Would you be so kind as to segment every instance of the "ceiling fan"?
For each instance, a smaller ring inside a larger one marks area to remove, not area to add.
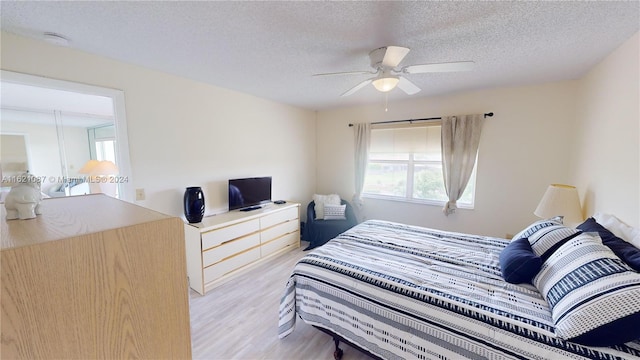
[[[472,61],[466,61],[411,65],[399,67],[399,65],[410,50],[409,48],[397,46],[387,46],[373,50],[369,54],[373,71],[354,71],[314,74],[314,76],[352,75],[357,74],[371,74],[375,76],[361,82],[341,95],[342,96],[348,96],[356,92],[371,83],[378,91],[387,92],[395,88],[396,86],[409,95],[412,95],[422,90],[402,75],[425,73],[442,72],[467,71],[472,70],[475,63]]]

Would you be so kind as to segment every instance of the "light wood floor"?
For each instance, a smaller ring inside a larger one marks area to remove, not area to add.
[[[334,344],[331,337],[297,319],[295,331],[283,340],[278,339],[278,307],[286,283],[295,262],[306,253],[302,251],[309,244],[303,241],[300,248],[282,255],[265,264],[259,266],[236,278],[212,290],[203,296],[191,290],[190,295],[191,328],[193,359],[333,359]],[[350,346],[341,343],[341,347],[344,352],[343,360],[362,360],[370,358]]]

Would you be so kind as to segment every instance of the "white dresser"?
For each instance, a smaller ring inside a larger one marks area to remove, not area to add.
[[[203,218],[202,222],[195,224],[185,224],[185,234],[187,261],[187,269],[190,287],[202,295],[216,286],[221,284],[247,269],[268,260],[269,258],[293,249],[300,247],[299,218],[300,205],[296,203],[286,203],[281,205],[269,204],[261,209],[245,212],[237,210]]]

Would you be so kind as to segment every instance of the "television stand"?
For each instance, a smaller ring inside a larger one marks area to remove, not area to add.
[[[245,212],[261,209],[262,207],[260,206],[250,206],[252,207],[248,207],[238,210],[241,211]]]

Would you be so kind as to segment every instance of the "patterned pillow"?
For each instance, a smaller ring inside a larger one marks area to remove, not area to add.
[[[544,262],[556,249],[568,240],[578,235],[581,231],[562,225],[562,217],[558,216],[550,219],[542,220],[535,222],[513,237],[515,239],[528,238],[535,255],[541,257]]]
[[[598,232],[598,233],[602,240],[603,244],[610,248],[614,253],[632,268],[640,273],[640,249],[636,248],[633,244],[629,243],[613,234],[613,233],[600,224],[593,218],[589,218],[584,222],[576,227],[585,232]]]
[[[640,300],[640,274],[634,271],[620,259],[607,247],[603,245],[600,238],[594,233],[582,233],[564,244],[543,263],[541,271],[534,277],[533,282],[546,300],[551,310],[557,336],[581,344],[591,346],[612,346],[635,340],[640,338]]]
[[[339,195],[335,194],[324,195],[314,194],[313,199],[314,203],[315,219],[324,219],[324,204],[331,204],[340,205],[341,199]]]
[[[531,235],[537,231],[549,226],[559,225],[563,225],[563,216],[557,216],[549,219],[540,220],[533,223],[514,236],[513,235],[513,239],[527,238]]]
[[[344,205],[324,204],[324,220],[345,220],[346,218],[345,214],[346,208],[346,204]]]

